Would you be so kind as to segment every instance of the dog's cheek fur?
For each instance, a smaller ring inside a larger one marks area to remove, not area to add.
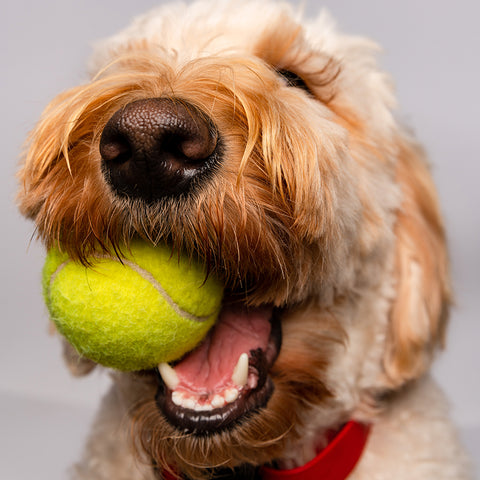
[[[370,364],[378,364],[377,374],[363,381],[378,391],[399,387],[410,381],[418,378],[428,370],[435,352],[443,343],[451,297],[446,241],[437,195],[423,152],[411,135],[395,121],[392,112],[396,104],[390,79],[375,67],[374,56],[377,47],[369,41],[343,35],[331,35],[331,21],[324,14],[306,30],[324,47],[325,53],[335,58],[343,58],[342,68],[336,80],[337,93],[328,106],[336,114],[336,121],[349,132],[349,149],[363,175],[358,192],[362,207],[358,239],[360,248],[357,258],[360,262],[359,280],[364,269],[366,279],[381,279],[386,288],[382,291],[372,284],[372,290],[375,294],[382,313],[376,321],[378,338],[382,338],[383,352],[377,347],[378,354],[371,356]],[[385,304],[390,305],[385,313]]]
[[[30,135],[24,157],[24,165],[19,174],[22,187],[18,196],[20,209],[24,215],[35,220],[37,233],[49,249],[54,245],[60,245],[74,257],[84,260],[97,242],[103,245],[108,244],[112,232],[117,235],[116,216],[111,197],[105,189],[105,184],[102,180],[99,155],[95,150],[95,134],[99,116],[96,112],[107,100],[107,95],[93,97],[91,89],[78,87],[62,94],[55,98],[46,109],[40,121]],[[91,115],[84,114],[87,109],[91,109]]]
[[[384,398],[425,374],[430,366],[436,352],[443,344],[451,297],[445,237],[437,199],[429,171],[422,152],[414,141],[406,135],[396,139],[397,160],[394,180],[400,188],[401,202],[391,219],[391,234],[378,243],[377,253],[382,252],[377,259],[371,257],[366,276],[369,282],[362,282],[362,274],[357,277],[357,296],[346,298],[329,308],[333,315],[340,320],[347,336],[346,349],[332,359],[326,383],[339,402],[357,418],[371,422],[378,414],[378,408],[382,408]]]

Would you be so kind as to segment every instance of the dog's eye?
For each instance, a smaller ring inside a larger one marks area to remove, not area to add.
[[[300,88],[309,93],[311,92],[309,88],[305,82],[300,76],[293,72],[289,70],[283,69],[279,69],[281,70],[277,70],[278,74],[282,76],[287,82],[288,86],[293,87]]]

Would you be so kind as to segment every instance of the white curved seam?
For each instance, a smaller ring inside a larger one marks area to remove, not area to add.
[[[150,283],[160,294],[177,315],[190,320],[198,322],[203,322],[208,320],[211,315],[199,316],[194,315],[189,312],[182,309],[169,295],[158,280],[147,270],[144,269],[134,262],[123,258],[121,262],[118,259],[104,255],[95,255],[95,258],[110,260],[112,260],[126,265],[141,276],[144,279]],[[50,278],[48,295],[50,296],[50,288],[55,279],[60,272],[71,260],[67,260],[60,264]]]

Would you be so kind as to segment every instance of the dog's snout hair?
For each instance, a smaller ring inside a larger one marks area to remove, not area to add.
[[[296,295],[304,296],[303,287],[320,285],[310,280],[317,270],[312,259],[319,258],[323,264],[322,280],[334,273],[326,256],[340,257],[349,247],[335,241],[335,237],[352,238],[348,230],[356,227],[355,222],[343,222],[340,218],[354,218],[360,206],[352,185],[347,189],[336,188],[341,183],[348,183],[352,173],[340,164],[355,166],[348,154],[345,131],[330,119],[325,104],[311,101],[311,94],[293,86],[267,62],[250,52],[210,56],[189,61],[174,71],[164,58],[149,47],[134,53],[124,52],[88,84],[77,87],[54,100],[33,134],[22,175],[26,189],[21,202],[22,212],[36,220],[37,230],[48,246],[58,243],[75,258],[83,261],[99,246],[108,250],[138,234],[155,242],[168,236],[174,245],[190,250],[194,249],[233,282],[255,286],[249,297],[255,303],[274,301],[277,306]],[[218,134],[217,148],[204,165],[217,164],[218,155],[222,157],[220,168],[211,168],[194,195],[168,196],[157,202],[145,202],[137,196],[116,194],[111,172],[103,170],[99,146],[104,130],[116,112],[137,101],[168,96],[172,91],[210,119]],[[317,91],[319,96],[332,91],[338,68],[328,56],[320,53],[310,59],[312,69],[321,69],[310,88]],[[296,29],[293,38],[279,36],[286,49],[293,40],[303,42]],[[287,272],[296,272],[300,279],[284,282]],[[66,174],[71,180],[58,189],[60,178]],[[291,253],[297,248],[303,252],[299,256]]]

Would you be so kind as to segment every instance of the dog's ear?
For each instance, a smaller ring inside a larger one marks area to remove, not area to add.
[[[97,364],[91,360],[85,357],[82,357],[66,339],[62,339],[63,347],[63,357],[66,364],[69,370],[72,375],[77,377],[84,376],[88,374],[94,369]]]
[[[437,346],[443,346],[444,337],[451,297],[448,262],[444,230],[435,188],[421,150],[418,146],[403,140],[399,145],[399,159],[397,175],[403,194],[403,200],[398,216],[395,228],[396,238],[396,252],[395,265],[396,287],[395,297],[390,313],[390,320],[385,359],[385,369],[389,382],[396,386],[418,377],[428,369]]]

